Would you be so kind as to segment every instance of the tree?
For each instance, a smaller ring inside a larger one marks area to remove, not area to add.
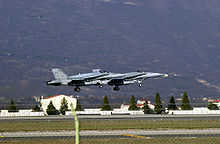
[[[163,111],[163,108],[162,103],[160,98],[160,94],[158,93],[156,93],[155,98],[155,106],[154,110],[159,114]]]
[[[109,102],[107,96],[104,96],[103,104],[102,105],[101,110],[103,111],[107,111],[105,110],[109,111],[107,110],[112,110],[109,104]]]
[[[40,112],[41,111],[39,106],[38,105],[34,105],[36,106],[31,110],[34,112]]]
[[[8,108],[8,112],[16,112],[16,107],[13,100],[11,100],[9,110]]]
[[[192,107],[190,106],[188,97],[186,92],[184,92],[182,99],[181,105],[181,109],[184,110],[192,110]]]
[[[76,106],[75,112],[76,111],[83,111],[82,107],[79,101],[79,99],[77,99]]]
[[[59,110],[62,115],[65,115],[65,112],[68,108],[68,103],[66,99],[65,100],[65,96],[61,101],[61,105]]]
[[[48,115],[56,115],[57,113],[57,111],[52,102],[52,99],[47,107],[47,110],[46,111]]]
[[[153,112],[152,111],[149,106],[148,103],[147,99],[144,104],[143,108],[142,108],[145,114],[149,114]]]
[[[128,109],[129,110],[139,110],[139,109],[136,105],[135,97],[132,95],[130,101],[130,105]]]
[[[176,106],[174,97],[172,96],[171,95],[170,100],[168,106],[168,110],[177,110],[177,106]]]
[[[211,102],[210,102],[207,107],[209,110],[219,110],[219,107],[215,104],[214,104]]]

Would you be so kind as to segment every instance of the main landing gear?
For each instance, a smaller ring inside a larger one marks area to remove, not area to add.
[[[76,92],[80,92],[80,88],[79,87],[75,87],[74,90]]]
[[[119,91],[121,89],[117,86],[116,86],[112,89],[115,91]]]
[[[142,85],[142,81],[138,81],[139,87],[143,86]]]

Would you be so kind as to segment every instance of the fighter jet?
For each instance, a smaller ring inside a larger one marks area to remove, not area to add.
[[[142,84],[142,81],[145,79],[159,77],[163,76],[166,77],[167,75],[168,74],[164,74],[148,72],[137,71],[137,72],[124,73],[123,76],[115,78],[113,78],[107,82],[108,85],[113,86],[114,86],[113,89],[114,91],[118,91],[120,90],[119,86],[124,85],[132,84],[137,83],[138,83],[141,88]]]
[[[55,80],[47,81],[46,84],[48,85],[57,86],[66,85],[71,86],[75,86],[74,91],[79,92],[80,92],[80,86],[98,85],[100,85],[101,88],[103,86],[100,84],[100,80],[97,79],[110,74],[109,73],[104,71],[101,71],[101,69],[92,69],[94,70],[90,73],[81,74],[70,76],[69,76],[60,69],[59,68],[55,68],[53,69],[52,70],[53,74],[55,78]]]
[[[158,73],[146,72],[139,71],[135,72],[123,73],[116,73],[101,71],[101,69],[93,69],[91,73],[80,74],[71,76],[69,76],[62,71],[61,69],[55,68],[52,70],[55,80],[47,81],[46,84],[48,85],[57,86],[66,85],[71,86],[75,86],[74,91],[79,92],[80,92],[80,86],[98,85],[101,89],[104,85],[114,86],[113,89],[115,91],[119,91],[120,87],[118,86],[131,84],[138,83],[140,87],[142,86],[142,82],[144,79],[151,78],[159,77],[164,76],[168,76],[163,74]]]

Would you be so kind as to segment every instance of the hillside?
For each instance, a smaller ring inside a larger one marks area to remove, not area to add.
[[[50,68],[57,67],[61,68],[69,74],[88,72],[93,68],[101,68],[107,71],[118,72],[123,72],[140,70],[156,72],[168,73],[172,76],[166,79],[146,80],[143,84],[142,88],[135,86],[124,86],[118,94],[107,87],[102,90],[95,87],[87,87],[79,94],[85,96],[97,96],[110,95],[118,97],[126,95],[134,94],[140,97],[149,97],[153,95],[157,92],[160,92],[162,97],[167,97],[171,95],[178,95],[186,91],[193,97],[205,96],[210,97],[218,97],[220,93],[220,40],[220,12],[219,8],[220,2],[217,0],[210,1],[202,0],[189,0],[185,1],[171,0],[156,1],[152,0],[145,1],[139,0],[48,0],[40,1],[16,0],[10,1],[4,0],[0,2],[0,67],[0,96],[8,98],[19,97],[27,97],[58,94],[62,93],[69,94],[73,93],[73,88],[63,87],[56,87],[56,88],[45,86],[43,82],[53,78]],[[175,78],[172,74],[179,74]]]

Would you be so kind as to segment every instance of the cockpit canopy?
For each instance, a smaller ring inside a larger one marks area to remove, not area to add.
[[[92,72],[97,73],[108,73],[106,71],[102,71],[101,69],[93,69]]]

